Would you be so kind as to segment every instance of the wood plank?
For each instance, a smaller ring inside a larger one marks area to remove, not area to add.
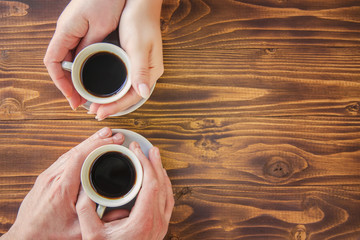
[[[157,119],[126,119],[122,121],[114,120],[106,122],[96,122],[91,120],[53,121],[49,120],[39,121],[25,121],[20,124],[16,121],[0,122],[0,150],[3,159],[11,159],[11,161],[0,161],[0,169],[6,169],[0,176],[6,180],[20,176],[35,176],[45,169],[62,154],[89,136],[98,129],[104,126],[129,129],[140,133],[161,149],[164,165],[168,170],[175,186],[219,186],[244,184],[255,186],[283,185],[290,186],[321,186],[341,184],[346,185],[355,185],[360,184],[360,166],[358,162],[360,154],[360,121],[353,119],[345,121],[338,119],[311,118],[307,119],[275,118],[255,118],[193,118],[181,119],[177,118]]]
[[[360,50],[356,48],[335,48],[289,49],[279,49],[214,50],[203,51],[191,50],[164,50],[165,73],[158,83],[154,93],[148,102],[129,117],[161,117],[226,116],[331,116],[359,116],[360,68]],[[7,120],[36,119],[57,119],[94,118],[86,115],[86,110],[72,112],[63,96],[56,88],[50,79],[42,62],[43,53],[36,54],[32,51],[23,49],[16,50],[6,50],[6,56],[0,63],[0,119]]]
[[[356,0],[172,0],[164,0],[161,22],[163,36],[165,73],[159,81],[151,98],[143,107],[129,115],[97,122],[83,110],[72,112],[63,97],[51,81],[42,62],[48,43],[54,32],[56,20],[69,0],[52,1],[30,0],[25,2],[15,1],[0,1],[0,220],[0,235],[8,230],[15,219],[17,210],[23,198],[31,188],[37,176],[62,154],[102,127],[123,128],[135,131],[146,137],[161,150],[163,163],[173,183],[176,203],[167,239],[345,239],[358,240],[360,235],[360,117],[360,2]]]
[[[167,239],[304,239],[329,239],[333,238],[346,239],[357,239],[360,232],[360,221],[357,214],[359,209],[360,199],[359,186],[353,187],[342,186],[312,187],[285,187],[281,186],[253,187],[239,185],[235,187],[196,187],[174,188],[176,203],[170,225]],[[1,194],[0,207],[5,210],[1,220],[0,233],[9,228],[14,220],[16,211],[20,204],[21,200],[26,193],[22,186],[12,186],[12,191],[7,191],[2,188],[2,192],[7,194]],[[296,238],[299,234],[302,238]]]
[[[358,213],[360,201],[360,195],[359,188],[337,186],[327,187],[280,187],[282,186],[250,188],[243,185],[235,187],[200,187],[176,189],[176,203],[169,233],[171,239],[282,239],[358,239],[360,228]]]
[[[252,1],[248,0],[225,0],[221,1],[213,0],[184,0],[182,1],[169,1],[165,9],[173,13],[163,13],[164,46],[168,49],[212,49],[216,48],[227,49],[273,47],[285,46],[293,48],[304,47],[335,47],[359,47],[360,25],[360,2],[353,0],[349,1],[333,0],[302,1],[296,0],[282,1],[273,0],[269,1],[261,0]]]
[[[359,47],[360,19],[359,15],[360,5],[356,0],[343,1],[339,0],[297,1],[267,1],[263,0],[253,1],[244,0],[240,1],[228,0],[221,1],[213,0],[167,0],[164,4],[162,15],[162,24],[164,44],[165,49],[212,49],[216,48],[227,49],[277,47],[336,47]],[[0,45],[2,49],[11,49],[22,47],[29,49],[40,48],[46,48],[55,27],[56,20],[69,0],[55,1],[31,0],[25,4],[15,1],[3,1],[0,10],[0,32],[4,33],[0,39]],[[16,2],[18,7],[14,8]]]

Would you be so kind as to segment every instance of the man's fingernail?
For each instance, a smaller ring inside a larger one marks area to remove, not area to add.
[[[73,111],[76,111],[76,109],[72,104],[70,100],[70,97],[66,97],[67,100],[69,104]]]
[[[154,152],[155,156],[159,158],[160,156],[160,152],[158,148],[156,147],[154,147]]]
[[[99,135],[102,137],[107,137],[109,134],[109,129],[110,128],[106,127],[104,128],[99,131]]]
[[[149,87],[145,84],[143,83],[138,85],[139,92],[142,98],[146,98],[145,99],[149,97],[150,96],[150,92]]]
[[[70,104],[71,109],[74,111],[76,111],[76,108]]]
[[[136,142],[134,142],[134,145],[135,149],[139,149],[140,147],[140,145]]]

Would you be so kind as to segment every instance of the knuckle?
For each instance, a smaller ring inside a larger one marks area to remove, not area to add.
[[[69,195],[69,189],[70,187],[64,179],[60,176],[56,178],[55,179],[51,187],[52,189],[52,198],[55,199],[61,200],[68,199]]]
[[[115,18],[105,18],[100,21],[93,22],[97,30],[97,33],[100,35],[107,35],[116,29],[118,24],[118,20]]]
[[[78,202],[78,204],[76,204],[76,210],[77,214],[82,216],[83,215],[87,214],[88,210],[89,210],[87,205],[82,202]]]
[[[141,81],[139,82],[147,81],[149,78],[149,69],[142,67],[140,68],[136,71],[134,76],[134,80]]]
[[[140,228],[144,231],[142,232],[151,232],[153,229],[155,224],[154,223],[154,216],[152,214],[148,214],[150,215],[147,215],[145,220],[147,220],[142,223],[142,228]]]
[[[61,164],[65,162],[69,159],[70,159],[71,155],[70,156],[69,152],[67,152],[63,154],[58,158],[58,160]]]
[[[76,146],[73,148],[68,152],[65,154],[68,154],[69,158],[71,156],[73,158],[77,158],[82,156],[82,155],[81,151],[80,151],[78,146]]]
[[[46,170],[45,171],[39,174],[35,182],[35,184],[46,184],[50,182],[51,181],[51,177],[50,173]]]

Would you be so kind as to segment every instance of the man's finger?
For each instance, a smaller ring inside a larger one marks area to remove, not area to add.
[[[160,187],[158,192],[159,204],[159,209],[162,209],[161,213],[163,213],[166,205],[167,196],[166,181],[161,160],[159,149],[156,147],[154,147],[150,149],[149,155],[149,159],[157,176],[158,182]]]
[[[117,210],[113,210],[105,214],[102,219],[105,222],[110,222],[121,219],[125,218],[129,216],[129,211],[125,209],[115,209]]]
[[[174,198],[173,193],[171,182],[169,178],[165,169],[163,169],[165,177],[166,187],[166,191],[167,195],[166,198],[166,203],[164,207],[165,207],[165,218],[168,224],[170,221],[171,216],[174,206],[175,202]]]
[[[133,207],[129,217],[134,221],[137,221],[147,216],[148,215],[152,215],[154,211],[158,212],[159,201],[157,193],[160,188],[158,181],[157,176],[153,169],[152,165],[145,155],[142,152],[140,147],[138,143],[132,142],[130,145],[130,150],[133,151],[141,163],[143,168],[144,174],[143,182],[142,187],[139,193],[136,201],[134,207]]]
[[[82,237],[82,239],[102,239],[104,238],[104,234],[102,231],[103,227],[103,223],[102,222],[98,216],[95,210],[96,206],[94,202],[87,196],[82,188],[81,187],[76,205],[76,210],[78,217],[79,220]]]
[[[64,179],[68,179],[73,184],[77,184],[80,180],[80,171],[83,163],[87,155],[92,151],[98,147],[108,144],[122,144],[124,141],[124,137],[120,132],[112,136],[112,132],[110,128],[106,127],[97,132],[74,148],[67,153],[71,155],[71,159],[67,161],[66,166],[64,172]]]

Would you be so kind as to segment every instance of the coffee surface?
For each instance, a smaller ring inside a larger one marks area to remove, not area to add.
[[[81,77],[82,83],[84,87],[89,93],[98,97],[108,97],[113,95],[120,91],[124,84],[126,80],[127,74],[127,70],[125,65],[121,59],[117,56],[109,52],[100,52],[91,56],[83,63],[81,71]]]
[[[99,194],[107,198],[117,198],[121,197],[125,195],[131,190],[135,183],[136,175],[135,169],[132,163],[128,157],[118,152],[109,152],[102,155],[95,160],[91,168],[90,177],[90,181],[95,191]]]

